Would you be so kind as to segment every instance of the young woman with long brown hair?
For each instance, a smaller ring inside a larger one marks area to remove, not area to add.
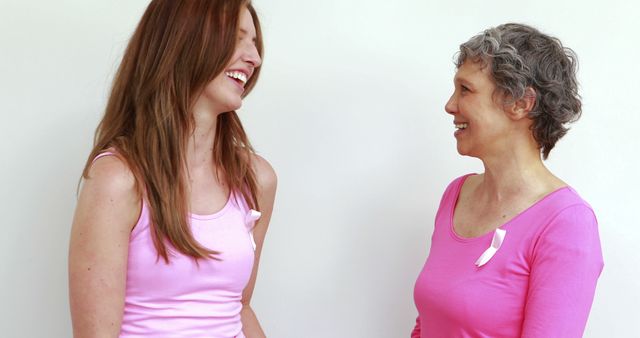
[[[255,153],[235,112],[258,79],[263,47],[259,22],[252,4],[246,0],[153,0],[146,10],[126,50],[115,79],[104,117],[97,128],[94,147],[87,160],[71,234],[69,261],[70,302],[74,337],[265,337],[249,303],[254,288],[261,249],[272,211],[276,187],[276,176],[269,163]]]

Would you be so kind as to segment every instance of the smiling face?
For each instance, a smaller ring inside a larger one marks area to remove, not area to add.
[[[490,73],[490,65],[485,66],[480,62],[476,62],[467,59],[458,69],[454,79],[455,90],[445,106],[445,111],[453,116],[456,129],[454,135],[457,141],[457,149],[460,154],[481,158],[498,153],[509,147],[509,135],[513,128],[512,121],[505,112],[504,107],[498,102],[502,101],[495,94],[496,87]]]
[[[196,102],[195,107],[196,110],[205,110],[210,111],[216,114],[237,110],[241,107],[243,94],[245,90],[245,85],[253,74],[255,69],[261,65],[261,59],[256,44],[256,31],[251,14],[245,6],[240,12],[238,26],[238,36],[234,53],[227,66],[223,72],[215,77],[205,88],[203,92]]]

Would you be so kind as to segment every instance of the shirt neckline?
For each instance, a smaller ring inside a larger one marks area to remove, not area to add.
[[[449,222],[449,232],[454,239],[460,242],[474,242],[493,235],[495,229],[494,229],[476,237],[464,237],[460,235],[455,231],[453,219],[459,196],[463,185],[467,178],[473,175],[478,175],[473,173],[464,176],[460,179],[460,183],[456,186],[454,200],[450,207],[448,220]],[[500,225],[496,229],[501,229],[506,230],[509,224],[516,222],[520,218],[535,208],[554,195],[562,191],[567,190],[571,191],[573,189],[568,185],[566,185],[550,192],[520,212],[510,219]]]
[[[233,192],[230,192],[229,196],[227,199],[227,201],[223,207],[219,210],[213,213],[209,214],[203,214],[189,213],[190,217],[190,218],[198,220],[208,220],[218,218],[224,215],[229,208],[231,207],[233,198],[234,196]]]

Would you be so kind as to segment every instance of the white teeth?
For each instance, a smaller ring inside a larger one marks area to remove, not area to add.
[[[462,123],[458,124],[455,124],[455,128],[460,129],[465,129],[469,126],[468,125],[467,123]]]
[[[226,72],[225,74],[230,77],[236,79],[240,80],[243,84],[246,84],[247,80],[247,75],[242,72],[236,71],[232,71],[234,72]]]

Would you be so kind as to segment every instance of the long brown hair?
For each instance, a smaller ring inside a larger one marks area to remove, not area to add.
[[[86,162],[82,177],[87,178],[93,159],[106,149],[114,148],[118,156],[126,162],[135,177],[137,192],[148,202],[151,216],[153,241],[159,257],[169,262],[167,243],[181,253],[196,258],[216,258],[217,251],[202,246],[194,239],[189,227],[186,176],[186,146],[195,126],[191,107],[206,85],[224,70],[233,55],[237,39],[239,15],[243,8],[249,8],[256,31],[256,45],[259,55],[263,55],[262,33],[255,10],[249,0],[153,0],[144,13],[127,47],[115,78],[104,116],[95,133],[94,146]],[[225,180],[231,190],[241,194],[251,208],[258,209],[256,176],[251,165],[253,150],[236,111],[219,114],[212,158],[220,176]],[[244,96],[249,93],[257,81],[260,68],[256,68],[245,87]]]

